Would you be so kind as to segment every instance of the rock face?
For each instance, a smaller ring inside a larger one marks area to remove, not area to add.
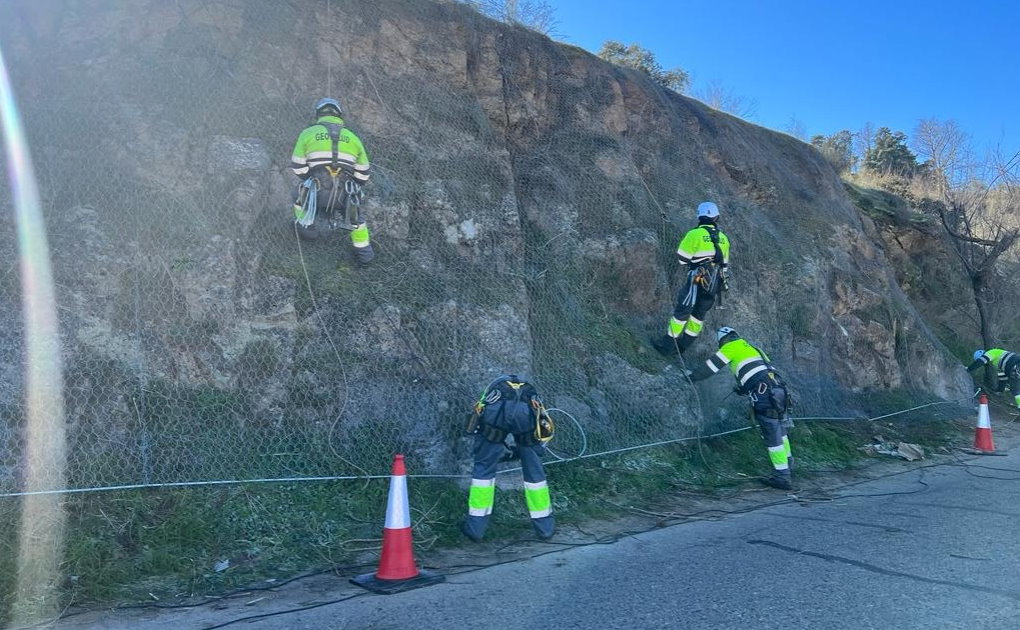
[[[702,199],[716,200],[733,244],[733,289],[709,316],[707,330],[730,324],[768,350],[797,389],[802,414],[857,410],[873,390],[906,390],[919,398],[965,396],[968,380],[901,293],[888,260],[850,203],[836,174],[811,146],[723,114],[571,46],[487,20],[463,5],[393,0],[316,2],[236,3],[198,1],[47,0],[46,10],[0,5],[0,31],[27,126],[43,192],[60,302],[74,444],[79,452],[117,462],[101,479],[171,481],[215,476],[385,472],[389,453],[405,449],[420,470],[453,471],[459,451],[451,447],[464,412],[481,387],[500,372],[530,374],[547,400],[581,419],[591,444],[605,449],[693,434],[730,385],[717,377],[699,396],[647,348],[646,336],[664,330],[679,279],[672,252]],[[379,255],[373,268],[353,268],[346,233],[325,242],[299,242],[289,218],[293,180],[287,168],[292,143],[311,115],[311,103],[328,92],[340,98],[374,165],[365,208]],[[4,283],[0,311],[10,321],[0,340],[5,366],[20,362],[16,283]],[[9,422],[18,422],[17,374],[7,370],[0,390]],[[715,349],[708,333],[687,358],[699,361]],[[98,484],[97,477],[82,463],[75,481]]]

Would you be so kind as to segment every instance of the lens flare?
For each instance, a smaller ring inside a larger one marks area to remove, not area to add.
[[[65,447],[66,443],[62,396],[62,370],[53,278],[37,186],[28,145],[24,133],[3,54],[0,48],[0,109],[8,175],[13,192],[18,237],[22,290],[22,309],[25,353],[24,380],[25,399],[24,428],[25,457],[21,467],[26,492],[64,488]],[[15,628],[57,615],[59,608],[59,566],[63,549],[64,517],[59,495],[23,496],[19,542],[17,596],[12,619]]]

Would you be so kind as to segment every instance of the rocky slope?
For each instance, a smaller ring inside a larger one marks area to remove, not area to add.
[[[49,0],[0,6],[0,36],[25,116],[43,192],[60,298],[73,444],[92,461],[111,461],[100,479],[153,480],[280,473],[313,474],[385,470],[386,453],[405,448],[431,471],[451,471],[460,453],[450,447],[466,403],[490,377],[504,371],[533,374],[549,400],[577,417],[595,450],[697,433],[713,417],[730,384],[720,377],[696,392],[646,346],[646,337],[664,329],[678,281],[672,251],[702,199],[718,201],[733,245],[733,289],[707,326],[732,325],[769,351],[796,387],[800,415],[840,415],[869,409],[876,391],[904,392],[913,400],[966,397],[970,383],[964,371],[933,336],[901,290],[886,250],[850,202],[837,175],[812,147],[660,88],[640,74],[604,63],[585,51],[485,19],[462,5],[392,0],[315,2]],[[339,96],[375,164],[366,209],[380,255],[374,268],[353,270],[342,241],[299,244],[287,217],[293,181],[286,168],[292,141],[309,120],[311,103],[326,92]],[[16,284],[6,281],[1,299],[3,365],[19,362]],[[4,407],[16,422],[20,386],[17,370],[4,371]],[[713,350],[711,333],[690,354],[697,361]],[[2,237],[15,247],[7,211]],[[110,453],[122,449],[136,454],[125,463]],[[721,404],[739,415],[741,405],[731,397]]]

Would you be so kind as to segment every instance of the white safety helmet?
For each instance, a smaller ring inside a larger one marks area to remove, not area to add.
[[[716,219],[719,215],[719,211],[718,207],[715,203],[706,201],[699,204],[697,211],[698,218],[704,217]]]
[[[729,335],[737,335],[737,331],[732,328],[724,326],[718,329],[717,334],[717,341],[720,341],[724,338]]]
[[[973,356],[973,360],[977,360],[981,358],[984,354],[984,350],[983,349],[979,349],[974,352]]]
[[[315,105],[315,110],[316,116],[328,115],[343,116],[343,109],[338,100],[331,98],[320,98]]]

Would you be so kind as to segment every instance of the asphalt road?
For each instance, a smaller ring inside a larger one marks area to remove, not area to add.
[[[712,521],[681,524],[626,537],[611,545],[592,545],[451,576],[445,584],[391,596],[369,595],[336,579],[329,591],[213,610],[209,608],[127,615],[123,612],[73,617],[53,627],[152,630],[204,628],[244,617],[271,613],[352,595],[352,599],[304,611],[241,621],[225,627],[307,630],[416,630],[462,628],[538,629],[733,628],[819,629],[1020,628],[1020,447],[1011,456],[970,459],[963,465],[929,467],[857,485],[832,493],[833,499],[786,503]]]

